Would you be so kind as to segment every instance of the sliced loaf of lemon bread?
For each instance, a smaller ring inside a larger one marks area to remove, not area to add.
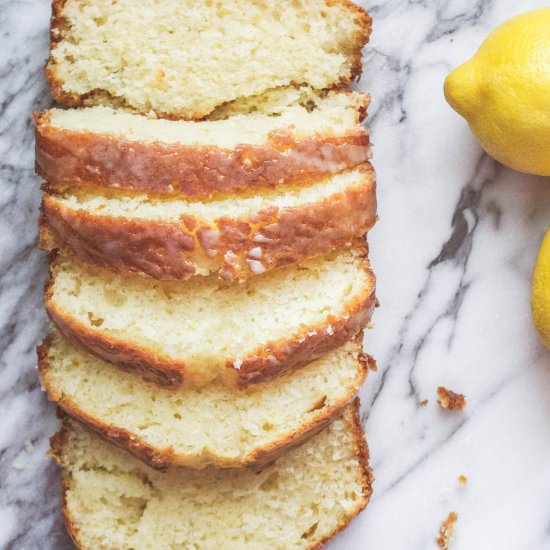
[[[62,468],[63,510],[69,533],[79,550],[145,550],[194,548],[204,550],[313,550],[319,548],[353,519],[366,505],[371,495],[372,475],[368,465],[368,451],[360,421],[357,401],[325,429],[302,444],[292,449],[261,470],[243,469],[238,470],[171,468],[165,471],[155,470],[73,421],[66,419],[63,428],[52,440],[52,454]]]
[[[308,182],[366,162],[370,156],[368,131],[359,125],[366,112],[369,97],[353,92],[314,93],[310,90],[289,88],[228,106],[216,113],[216,119],[196,122],[186,121],[157,120],[104,107],[65,110],[53,109],[35,115],[36,129],[36,165],[38,173],[55,189],[86,185],[145,192],[152,194],[199,196],[268,188],[287,183]]]
[[[242,279],[283,265],[351,246],[354,240],[368,231],[376,221],[376,194],[374,173],[370,165],[366,164],[347,172],[343,172],[308,186],[302,186],[248,196],[206,201],[193,201],[181,199],[160,199],[144,195],[107,195],[76,188],[61,194],[44,194],[42,203],[41,246],[48,251],[58,249],[88,263],[111,268],[121,272],[130,271],[163,280],[184,279],[196,274],[205,275],[216,272],[225,280]]]
[[[353,249],[294,264],[253,277],[241,284],[225,285],[216,277],[195,277],[185,281],[158,281],[137,276],[123,275],[101,268],[91,267],[60,257],[51,265],[51,278],[45,289],[45,305],[51,319],[63,334],[105,360],[139,372],[160,385],[176,387],[184,381],[199,385],[219,378],[229,386],[246,386],[273,378],[289,370],[303,366],[358,334],[370,318],[375,304],[375,282],[367,261],[365,249]]]
[[[219,467],[239,467],[262,464],[271,460],[289,446],[297,443],[323,427],[353,399],[365,378],[372,359],[362,353],[359,339],[348,343],[301,369],[264,384],[259,384],[245,390],[230,389],[215,381],[199,389],[184,385],[178,390],[160,388],[97,358],[74,346],[54,332],[45,341],[39,349],[39,373],[50,400],[55,401],[64,411],[157,469],[172,465],[202,468],[211,465]]]
[[[138,15],[134,0],[53,0],[50,55],[46,70],[54,100],[68,106],[107,104],[124,107],[139,113],[150,113],[169,118],[201,119],[224,103],[283,86],[305,83],[319,90],[348,84],[361,74],[361,50],[370,36],[371,20],[365,10],[346,0],[281,0],[277,2],[233,0],[218,2],[207,0],[140,0]]]

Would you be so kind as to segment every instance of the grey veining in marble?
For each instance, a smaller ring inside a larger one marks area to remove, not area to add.
[[[472,54],[492,27],[520,12],[548,5],[544,0],[390,0],[364,3],[374,18],[374,34],[365,52],[365,74],[359,87],[373,94],[370,116],[379,184],[380,222],[370,236],[372,261],[378,277],[378,293],[382,306],[376,313],[374,329],[366,337],[367,350],[378,358],[379,372],[370,376],[362,395],[364,419],[376,477],[375,494],[367,511],[328,547],[332,550],[424,550],[436,547],[434,541],[440,521],[453,509],[459,514],[452,550],[542,550],[550,547],[550,355],[537,340],[530,318],[529,297],[531,271],[539,242],[550,221],[550,181],[506,170],[483,154],[464,122],[445,103],[441,89],[445,74]],[[71,547],[59,516],[59,481],[55,465],[44,455],[57,424],[54,410],[40,389],[35,368],[35,346],[47,328],[40,298],[46,263],[37,248],[37,223],[40,181],[33,174],[33,135],[30,111],[44,108],[51,101],[41,72],[47,52],[48,0],[0,0],[0,344],[0,549],[13,550],[67,550]],[[436,405],[436,388],[441,384],[466,394],[469,403],[463,414],[443,411]],[[469,477],[467,487],[460,487],[456,479],[461,473]]]
[[[51,102],[42,74],[42,68],[47,51],[47,29],[50,5],[40,0],[18,1],[3,0],[0,6],[1,55],[0,60],[0,349],[1,356],[0,377],[0,548],[17,550],[70,548],[59,514],[59,479],[55,466],[45,456],[48,446],[48,437],[56,428],[54,408],[47,404],[36,375],[35,347],[45,329],[45,316],[41,304],[41,293],[45,270],[43,255],[37,250],[37,224],[40,182],[33,174],[34,148],[31,112],[45,107]]]

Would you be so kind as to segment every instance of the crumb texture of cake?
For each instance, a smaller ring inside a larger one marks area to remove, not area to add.
[[[284,86],[305,84],[317,89],[325,89],[348,84],[361,74],[361,50],[370,36],[371,20],[366,11],[346,0],[257,1],[229,0],[224,2],[184,0],[141,0],[138,17],[134,0],[54,0],[50,52],[46,72],[54,100],[65,106],[108,105],[166,117],[192,119],[203,118],[225,103]]]
[[[44,194],[42,203],[41,245],[46,251],[58,250],[75,256],[80,260],[123,272],[130,271],[163,280],[186,279],[194,275],[207,275],[216,272],[225,280],[244,279],[280,266],[331,252],[337,249],[348,248],[376,222],[376,193],[374,172],[369,163],[347,172],[343,172],[308,186],[288,187],[272,192],[243,197],[228,197],[219,200],[195,201],[180,199],[160,199],[144,195],[113,195],[100,194],[76,187],[62,194]]]
[[[441,386],[437,388],[438,402],[443,409],[447,409],[451,411],[463,411],[466,405],[466,399],[464,395],[453,391],[446,388],[446,387]]]
[[[256,549],[291,550],[312,550],[318,548],[351,521],[366,505],[370,497],[372,478],[368,465],[368,453],[356,402],[324,430],[261,470],[236,470],[173,468],[163,472],[152,469],[73,421],[66,419],[62,431],[52,439],[52,453],[62,467],[64,512],[68,530],[80,550],[174,550],[186,548],[241,550]]]
[[[161,281],[120,274],[59,258],[51,265],[51,278],[45,290],[45,304],[50,317],[62,334],[102,358],[148,377],[160,385],[178,387],[184,379],[189,383],[203,384],[219,378],[229,385],[243,386],[264,381],[309,363],[358,334],[369,320],[375,305],[375,281],[366,259],[364,249],[351,249],[291,265],[256,276],[241,284],[225,285],[216,277],[195,277],[183,282]]]
[[[201,388],[183,387],[177,390],[160,388],[97,358],[72,345],[54,332],[47,339],[39,351],[39,371],[42,383],[50,398],[66,412],[155,467],[161,468],[172,464],[197,468],[213,465],[220,467],[239,467],[260,464],[272,459],[289,445],[294,444],[322,427],[351,401],[358,391],[367,374],[368,361],[361,353],[361,342],[357,340],[348,343],[302,369],[265,384],[258,384],[246,390],[230,390],[216,381]]]
[[[36,133],[36,164],[38,173],[55,189],[79,186],[96,186],[165,195],[208,196],[218,193],[240,192],[273,187],[288,183],[307,183],[366,162],[370,156],[368,131],[360,125],[369,101],[368,96],[350,91],[318,93],[306,88],[291,88],[271,92],[245,102],[235,102],[213,114],[214,119],[194,122],[153,119],[102,106],[70,110],[52,109],[35,115]]]

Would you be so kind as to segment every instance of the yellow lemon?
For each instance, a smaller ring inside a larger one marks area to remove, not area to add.
[[[531,304],[532,308],[532,313],[535,326],[542,340],[546,346],[550,348],[550,230],[548,230],[544,238],[539,251],[533,275]]]
[[[520,171],[540,175],[550,175],[550,8],[543,8],[514,17],[492,31],[473,57],[448,75],[444,85],[445,96],[450,105],[467,120],[471,129],[486,152],[503,164]]]

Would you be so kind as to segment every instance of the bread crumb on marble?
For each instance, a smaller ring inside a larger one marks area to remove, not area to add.
[[[452,510],[447,517],[441,524],[439,530],[438,537],[435,539],[438,546],[443,550],[449,550],[449,544],[454,536],[454,532],[455,524],[458,519],[458,514]]]
[[[463,411],[466,405],[466,400],[464,394],[456,393],[440,385],[437,390],[438,400],[439,405],[444,409],[447,409],[453,411]]]

